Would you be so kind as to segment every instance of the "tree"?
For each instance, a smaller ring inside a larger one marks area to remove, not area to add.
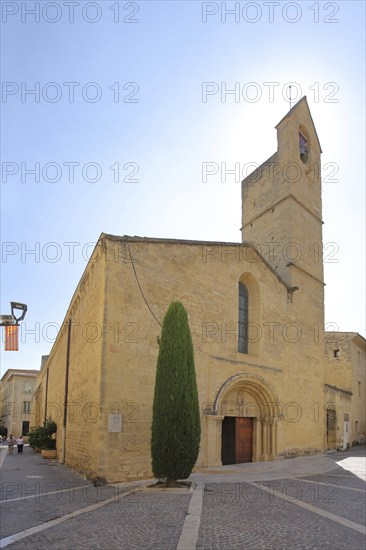
[[[169,307],[164,319],[159,347],[154,395],[151,448],[153,475],[159,479],[165,479],[168,487],[174,487],[177,479],[186,479],[191,473],[198,456],[201,432],[198,397],[192,340],[186,310],[180,302],[172,302]]]
[[[49,449],[56,449],[56,440],[52,436],[57,432],[57,426],[55,422],[48,418],[44,423],[44,425],[32,429],[29,433],[29,443],[32,448]]]

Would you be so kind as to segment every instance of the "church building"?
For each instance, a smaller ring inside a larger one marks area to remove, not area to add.
[[[162,321],[170,303],[177,300],[183,303],[188,313],[194,348],[202,432],[199,456],[195,469],[245,462],[263,461],[323,452],[328,449],[326,396],[343,386],[326,380],[325,358],[324,345],[324,297],[320,160],[321,148],[306,98],[304,96],[276,126],[278,142],[277,151],[242,182],[242,243],[215,242],[107,235],[102,233],[72,298],[64,322],[48,358],[39,375],[35,399],[37,424],[50,417],[57,422],[57,451],[59,460],[89,477],[101,477],[110,482],[152,477],[150,449],[153,393]],[[357,428],[360,439],[365,437],[364,419],[359,418]],[[332,405],[332,418],[337,423],[337,410]],[[363,368],[362,390],[365,395]]]

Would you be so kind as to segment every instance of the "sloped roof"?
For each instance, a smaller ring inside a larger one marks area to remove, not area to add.
[[[275,127],[277,129],[280,124],[288,117],[290,117],[292,113],[298,109],[300,104],[304,103],[305,104],[312,123],[314,132],[320,149],[320,153],[322,150],[318,135],[316,129],[310,110],[307,100],[307,96],[303,96],[286,114],[279,122]]]
[[[4,381],[7,376],[9,378],[16,375],[21,376],[36,376],[39,372],[39,370],[29,369],[30,370],[24,369],[8,369],[4,374],[0,381]]]
[[[250,242],[228,242],[214,241],[192,240],[183,239],[161,238],[144,237],[124,235],[125,236],[118,236],[102,233],[99,240],[104,239],[122,241],[129,243],[136,242],[157,243],[179,245],[200,246],[204,245],[221,246],[238,246],[247,247],[253,250],[279,281],[288,291],[293,291],[296,287],[289,287],[285,281],[254,245]]]
[[[336,340],[344,339],[345,340],[350,340],[359,345],[362,349],[366,349],[366,340],[361,334],[357,332],[343,331],[325,331],[324,333],[328,339],[333,337],[335,341]]]

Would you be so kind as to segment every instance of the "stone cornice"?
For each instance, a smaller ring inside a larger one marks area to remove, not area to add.
[[[283,370],[278,368],[252,363],[250,363],[246,361],[242,361],[230,359],[223,357],[212,355],[210,355],[210,357],[217,360],[226,362],[232,364],[239,364],[256,368],[258,368],[274,372],[279,372],[279,373],[283,372]]]
[[[290,193],[275,203],[264,210],[256,216],[251,219],[242,226],[241,229],[242,231],[246,227],[254,222],[264,215],[271,211],[280,204],[289,199],[293,200],[303,208],[317,221],[321,224],[324,223],[322,219],[313,212],[293,195]]]
[[[348,395],[352,396],[354,394],[351,391],[343,389],[333,385],[328,384],[324,384],[324,387],[327,388],[332,389],[332,390],[347,394]]]
[[[287,267],[294,267],[296,268],[319,283],[323,286],[326,286],[324,282],[314,276],[310,273],[299,266],[299,265],[292,262],[288,262],[290,263],[286,264]]]

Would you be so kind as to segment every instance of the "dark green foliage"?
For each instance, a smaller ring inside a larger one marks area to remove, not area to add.
[[[29,443],[32,448],[48,449],[48,450],[56,448],[56,440],[51,436],[57,431],[57,427],[55,422],[49,419],[44,422],[44,426],[40,426],[32,429],[29,434]]]
[[[29,435],[29,444],[33,449],[37,447],[38,448],[40,448],[40,445],[39,445],[43,431],[43,427],[35,427],[30,430]]]
[[[186,310],[180,302],[173,302],[169,307],[164,319],[159,347],[153,408],[152,437],[151,443],[152,465],[154,476],[159,479],[167,479],[167,485],[173,485],[177,479],[185,479],[190,475],[198,456],[200,439],[200,421],[198,397],[192,340]]]

